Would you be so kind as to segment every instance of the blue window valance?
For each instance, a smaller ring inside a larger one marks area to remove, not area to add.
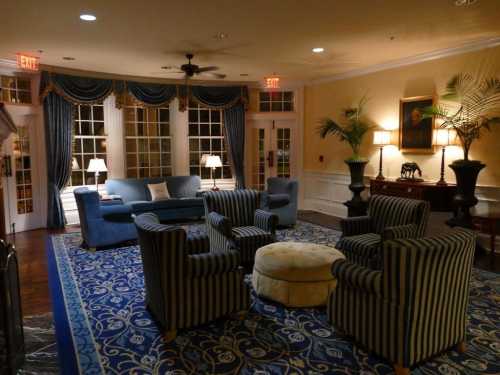
[[[52,90],[73,104],[90,104],[101,102],[113,93],[117,96],[116,104],[119,109],[124,104],[124,94],[128,93],[136,100],[145,106],[154,107],[166,105],[175,97],[179,97],[180,109],[184,110],[189,100],[193,100],[203,106],[213,109],[227,109],[240,104],[246,105],[248,101],[248,92],[246,86],[191,86],[173,84],[153,83],[119,80],[84,77],[43,71],[41,81],[41,95],[42,101]]]

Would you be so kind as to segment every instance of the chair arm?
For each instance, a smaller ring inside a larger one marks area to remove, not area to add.
[[[417,225],[413,224],[409,224],[403,225],[398,226],[388,227],[384,229],[382,237],[383,241],[390,240],[399,239],[412,238],[416,238],[418,229]]]
[[[187,277],[201,277],[234,271],[239,269],[240,261],[240,255],[238,251],[231,250],[225,252],[209,253],[190,255],[187,258]]]
[[[254,216],[254,226],[261,229],[271,233],[273,235],[275,235],[277,224],[278,226],[279,219],[277,215],[273,213],[264,210],[256,209]]]
[[[206,190],[197,190],[195,194],[195,197],[203,197],[206,192]]]
[[[192,255],[195,254],[208,253],[210,250],[210,244],[208,235],[204,234],[188,234],[186,241],[186,249],[187,253]]]
[[[341,226],[342,234],[344,237],[362,234],[369,233],[371,232],[371,218],[368,216],[361,216],[357,217],[354,217],[342,219],[340,222]]]
[[[275,209],[286,206],[290,203],[290,195],[288,194],[269,194],[268,197],[267,202],[267,206],[271,209]]]
[[[376,295],[381,296],[382,286],[382,271],[376,271],[360,265],[343,260],[338,260],[332,264],[332,275],[337,278],[338,281],[346,283],[353,287],[359,288],[371,293],[375,293]]]
[[[100,201],[101,207],[104,206],[122,205],[124,204],[124,203],[122,199],[112,199],[110,200],[102,200]]]
[[[206,216],[207,223],[210,227],[214,229],[226,237],[232,238],[232,225],[231,220],[227,217],[219,214],[215,212],[211,212]]]

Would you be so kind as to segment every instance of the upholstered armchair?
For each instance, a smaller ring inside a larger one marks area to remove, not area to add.
[[[264,201],[264,209],[269,212],[276,214],[279,217],[279,226],[292,226],[296,224],[297,216],[298,194],[298,180],[276,177],[267,178],[267,190]]]
[[[261,196],[259,192],[254,190],[236,190],[234,191],[212,191],[204,193],[204,200],[207,229],[210,240],[210,250],[216,252],[221,250],[228,251],[235,248],[240,253],[242,262],[246,265],[253,263],[257,249],[276,240],[276,229],[278,222],[278,216],[274,214],[260,209]]]
[[[250,303],[250,292],[244,281],[244,276],[240,263],[240,256],[237,251],[209,252],[209,244],[207,235],[188,236],[182,227],[160,224],[157,216],[151,212],[136,216],[135,223],[137,228],[143,264],[146,293],[146,302],[148,309],[163,331],[167,341],[174,339],[178,329],[193,327],[231,313],[247,311]]]
[[[74,189],[74,194],[77,205],[83,242],[84,246],[96,251],[96,248],[118,244],[127,241],[137,239],[137,233],[131,217],[131,212],[130,208],[122,204],[101,204],[99,197],[98,192],[84,187]]]
[[[373,195],[369,202],[367,216],[348,218],[341,220],[342,237],[336,245],[337,249],[341,250],[349,261],[365,266],[377,269],[381,267],[381,260],[380,252],[383,241],[392,239],[407,238],[415,238],[424,237],[429,215],[430,207],[429,203],[424,201],[381,195]]]
[[[330,322],[337,328],[353,338],[357,342],[393,363],[397,374],[410,374],[410,367],[438,353],[454,346],[460,351],[465,351],[466,318],[469,290],[469,281],[471,274],[475,244],[475,234],[471,231],[461,228],[437,237],[414,239],[400,239],[383,242],[383,271],[378,271],[344,260],[333,262],[332,271],[338,282],[336,289],[331,292],[327,307],[327,312]]]

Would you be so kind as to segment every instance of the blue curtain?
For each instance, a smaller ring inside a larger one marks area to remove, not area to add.
[[[190,92],[194,100],[206,107],[214,109],[224,109],[224,123],[226,139],[229,149],[233,166],[233,172],[235,176],[237,189],[245,189],[245,183],[244,156],[245,134],[245,112],[244,105],[247,101],[247,90],[246,86],[226,86],[222,87],[206,86],[189,86]]]
[[[70,177],[71,172],[72,142],[73,104],[69,102],[54,92],[50,92],[45,98],[43,105],[44,109],[48,182],[48,209],[47,224],[48,228],[63,228],[65,224],[65,220],[60,193],[67,183]]]
[[[245,148],[245,112],[244,105],[241,103],[224,110],[224,123],[226,138],[231,156],[236,182],[236,189],[245,189],[245,183],[244,154]]]
[[[167,84],[144,83],[138,82],[127,81],[126,83],[128,91],[134,98],[148,106],[156,106],[167,105],[177,94],[177,85]]]
[[[114,91],[115,85],[113,80],[74,76],[56,73],[42,72],[41,89],[42,93],[42,97],[46,96],[49,92],[54,91],[68,101],[77,104],[90,104],[102,101]]]

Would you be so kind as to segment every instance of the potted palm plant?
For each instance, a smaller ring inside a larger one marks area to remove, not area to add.
[[[460,73],[451,78],[441,99],[450,103],[428,107],[423,110],[423,117],[434,117],[443,121],[441,127],[454,129],[463,149],[464,159],[454,161],[448,166],[455,172],[457,184],[457,192],[454,198],[454,203],[457,209],[456,215],[446,223],[452,226],[472,227],[472,219],[470,213],[470,208],[476,205],[478,201],[474,194],[478,175],[485,166],[481,161],[469,159],[469,151],[474,141],[480,138],[483,132],[490,129],[491,125],[500,123],[500,80],[496,78],[480,78],[464,73]]]
[[[348,208],[348,216],[357,216],[366,214],[366,203],[361,196],[361,192],[365,189],[364,180],[364,172],[368,159],[360,156],[360,149],[363,139],[366,134],[372,127],[362,119],[363,110],[367,100],[366,96],[363,96],[356,107],[347,108],[342,110],[342,115],[346,125],[342,125],[330,118],[325,118],[321,120],[318,129],[321,138],[325,138],[329,135],[337,136],[341,142],[346,142],[350,145],[353,155],[344,161],[349,166],[351,181],[349,188],[353,194],[352,199],[344,203]]]

